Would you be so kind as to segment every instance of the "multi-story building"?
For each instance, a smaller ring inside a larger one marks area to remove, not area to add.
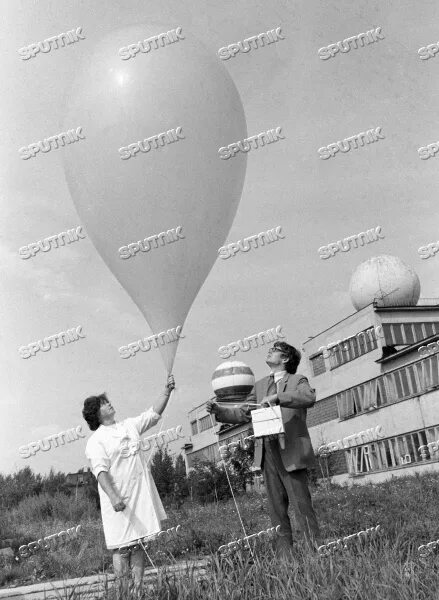
[[[302,348],[304,354],[298,371],[307,376],[317,392],[317,402],[307,413],[307,423],[315,452],[327,444],[332,450],[328,458],[320,458],[318,465],[321,475],[327,475],[325,460],[329,462],[334,483],[379,481],[391,476],[439,468],[439,452],[433,442],[439,441],[439,354],[428,354],[424,347],[439,339],[439,299],[421,299],[416,306],[384,306],[381,301],[375,301],[303,343]],[[191,467],[195,458],[220,460],[219,446],[248,436],[249,425],[219,425],[207,414],[204,402],[190,411],[191,442],[185,446],[187,470]],[[334,344],[326,351],[321,349]],[[340,339],[344,340],[341,344],[335,345]]]
[[[439,300],[421,299],[416,306],[384,306],[382,302],[375,301],[302,344],[308,363],[310,384],[317,389],[317,403],[307,412],[307,422],[314,450],[329,444],[333,481],[338,483],[379,481],[394,475],[439,468],[439,451],[434,451],[434,443],[439,437],[439,391],[438,354],[431,354],[423,347],[439,338]],[[327,348],[341,339],[345,339],[341,344]],[[300,372],[305,372],[303,364]]]
[[[190,442],[185,444],[184,448],[185,452],[186,470],[188,471],[193,465],[195,459],[217,461],[221,460],[219,449],[220,446],[235,441],[242,440],[249,435],[249,429],[252,424],[234,425],[230,425],[217,423],[214,416],[211,417],[207,412],[205,406],[205,402],[190,411],[188,415],[191,428],[191,433]]]

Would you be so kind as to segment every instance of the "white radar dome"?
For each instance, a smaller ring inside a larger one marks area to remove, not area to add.
[[[379,306],[416,306],[420,296],[420,281],[415,271],[398,257],[387,255],[381,255],[369,259],[362,263],[356,268],[351,277],[349,289],[351,300],[356,310],[360,310],[375,300]]]

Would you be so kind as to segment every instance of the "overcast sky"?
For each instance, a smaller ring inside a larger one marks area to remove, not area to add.
[[[286,238],[227,260],[217,259],[188,315],[173,369],[178,389],[166,411],[164,429],[181,424],[188,435],[187,411],[211,396],[211,375],[220,361],[218,347],[281,324],[289,342],[296,346],[354,311],[347,291],[352,270],[364,260],[380,254],[395,254],[414,268],[421,279],[421,297],[438,297],[438,256],[421,261],[416,249],[437,239],[438,156],[421,161],[416,149],[439,140],[437,113],[439,56],[420,61],[417,49],[437,41],[439,8],[435,0],[368,0],[218,1],[163,0],[159,3],[78,0],[28,1],[3,1],[1,124],[1,288],[2,326],[0,334],[2,404],[0,472],[8,473],[27,465],[42,473],[52,467],[67,472],[86,465],[84,439],[27,459],[20,458],[17,447],[80,424],[83,399],[106,390],[120,418],[135,415],[152,404],[165,382],[166,373],[159,352],[139,353],[134,359],[122,360],[117,352],[122,340],[132,341],[153,333],[142,315],[99,256],[88,238],[27,260],[19,259],[18,248],[81,224],[67,188],[59,150],[26,161],[19,159],[18,148],[58,132],[66,87],[78,64],[102,35],[124,25],[158,20],[170,29],[180,26],[200,39],[214,55],[219,48],[280,26],[286,39],[222,62],[236,84],[245,110],[249,136],[280,125],[286,139],[249,153],[242,199],[226,242],[237,241],[281,224]],[[19,356],[18,347],[81,324],[87,338],[26,360]],[[81,25],[86,39],[24,62],[18,57],[17,49]],[[380,225],[386,238],[323,261],[317,253],[318,247]],[[319,159],[318,148],[379,126],[386,139],[326,160]],[[317,49],[380,26],[385,39],[327,60],[320,60]],[[266,347],[235,355],[253,368],[257,378],[266,374]],[[179,451],[181,440],[170,446],[173,452]],[[298,370],[307,372],[304,359]]]

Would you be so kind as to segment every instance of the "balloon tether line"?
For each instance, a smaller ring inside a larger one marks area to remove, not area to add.
[[[145,547],[140,539],[139,538],[139,542],[144,552],[148,558],[152,565],[155,570],[156,568],[158,572],[158,569],[154,564],[151,558],[147,552]]]
[[[239,509],[233,490],[229,476],[225,460],[222,459],[223,464],[226,475],[228,482],[232,495],[238,515],[240,520],[241,526],[244,532],[246,538],[248,537],[241,516]],[[253,559],[254,557],[253,552],[250,543],[247,541],[250,552]],[[209,414],[213,428],[215,425],[213,421],[212,414]],[[219,438],[217,442],[220,455],[221,457],[221,450],[220,452]]]

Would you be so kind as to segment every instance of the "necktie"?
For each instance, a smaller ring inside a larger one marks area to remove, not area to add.
[[[267,395],[271,395],[277,393],[277,387],[274,378],[274,374],[271,374],[269,380],[269,384],[267,392]]]

